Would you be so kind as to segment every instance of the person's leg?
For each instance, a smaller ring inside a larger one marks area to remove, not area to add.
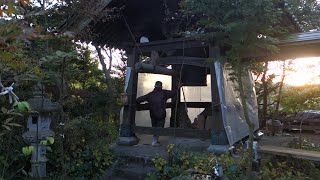
[[[152,146],[156,146],[158,142],[158,136],[154,134],[153,137],[152,142]],[[153,117],[151,117],[151,121],[152,127],[157,127],[157,119]]]
[[[155,127],[159,127],[164,128],[165,120],[166,119],[157,119],[156,124],[155,122]],[[155,146],[159,146],[160,145],[159,136],[158,135],[154,135],[154,142]]]
[[[152,118],[152,127],[162,127],[163,129],[165,121],[164,119],[160,119]],[[153,139],[152,144],[154,146],[160,146],[159,136],[157,135],[153,135]]]

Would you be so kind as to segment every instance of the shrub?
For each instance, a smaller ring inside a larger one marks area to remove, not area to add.
[[[27,144],[23,140],[22,135],[23,131],[24,131],[21,124],[24,124],[23,117],[22,113],[21,115],[18,108],[17,110],[13,109],[9,110],[3,107],[2,106],[0,113],[0,173],[0,179],[23,178],[27,176],[26,170],[28,170],[29,165],[28,158],[23,155],[21,149]]]
[[[244,179],[245,175],[244,173],[245,165],[245,160],[246,154],[241,158],[234,158],[228,154],[224,154],[220,156],[217,156],[211,153],[206,152],[200,153],[195,153],[186,151],[178,148],[171,144],[167,148],[168,155],[169,153],[168,160],[158,155],[153,160],[155,168],[155,172],[149,174],[147,179],[161,179],[184,178],[188,178],[192,175],[199,176],[204,176],[209,175],[214,176],[214,168],[217,162],[222,167],[224,175],[231,179]]]
[[[113,159],[115,156],[113,152],[109,149],[109,145],[111,141],[115,138],[117,134],[116,127],[112,121],[102,121],[98,120],[79,117],[71,120],[66,124],[65,129],[64,156],[64,160],[67,176],[73,179],[98,179],[101,175],[112,163]],[[54,151],[49,157],[49,165],[51,173],[52,178],[57,176],[57,175],[62,173],[62,168],[61,163],[62,159],[61,148],[61,139],[58,139],[58,143],[55,143]]]

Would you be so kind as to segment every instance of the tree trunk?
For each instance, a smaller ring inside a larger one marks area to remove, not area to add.
[[[276,109],[276,115],[278,115],[279,109],[281,99],[283,84],[284,86],[284,81],[286,74],[285,75],[286,71],[286,61],[283,61],[283,67],[282,67],[283,69],[282,78],[280,83],[279,90],[277,98]]]
[[[268,94],[269,94],[267,81],[266,80],[266,76],[268,69],[268,61],[265,61],[265,67],[261,81],[262,81],[263,91],[263,99],[262,116],[262,120],[261,127],[264,127],[265,125],[267,113],[268,103]]]
[[[252,167],[253,149],[253,141],[254,125],[251,121],[249,117],[248,110],[247,102],[246,99],[246,95],[242,80],[243,68],[240,62],[238,65],[237,74],[237,76],[239,88],[240,97],[243,108],[245,120],[248,126],[249,130],[249,140],[248,155],[246,175],[246,179],[252,179]]]
[[[109,100],[107,106],[106,105],[107,110],[106,110],[104,115],[103,115],[105,119],[109,120],[109,118],[113,108],[114,98],[114,93],[113,89],[114,87],[112,83],[111,75],[112,59],[113,61],[112,54],[112,49],[110,49],[109,54],[107,53],[109,60],[109,68],[107,68],[107,64],[105,63],[105,59],[102,54],[101,52],[101,48],[97,46],[95,46],[96,50],[98,54],[98,58],[101,65],[106,79],[107,89],[107,93],[109,97]]]
[[[105,62],[105,58],[103,56],[101,52],[101,48],[97,46],[95,46],[98,56],[99,61],[102,67],[102,69],[104,73],[106,80],[107,85],[109,85],[109,80],[111,79],[110,72],[107,68],[107,66]],[[109,89],[109,86],[108,87]]]

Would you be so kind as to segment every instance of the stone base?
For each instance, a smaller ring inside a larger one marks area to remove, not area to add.
[[[119,137],[117,143],[117,145],[124,146],[130,146],[137,145],[139,143],[140,139],[138,137],[134,136],[130,137]]]
[[[222,154],[230,151],[232,148],[230,145],[210,145],[207,149],[207,151],[217,154]]]

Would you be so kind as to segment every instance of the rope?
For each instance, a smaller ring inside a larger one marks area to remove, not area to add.
[[[129,32],[131,37],[132,37],[132,39],[134,42],[136,46],[142,55],[142,52],[140,48],[138,43],[136,41],[134,36],[128,23],[127,22],[127,21],[122,12],[121,11],[121,15],[124,20],[124,21]]]
[[[185,58],[184,60],[185,54],[185,39],[184,37],[182,44],[182,57],[183,59],[179,74],[179,78],[178,85],[180,85],[182,77],[182,73],[183,67],[185,63]],[[178,100],[178,97],[179,93],[177,93],[176,103],[175,104],[174,122],[174,143],[175,145],[176,135],[176,127],[177,115],[178,103],[180,100],[180,99]],[[187,107],[184,94],[183,88],[182,88],[185,104],[186,108]],[[191,18],[188,23],[187,22],[185,29],[186,27],[186,31],[188,26],[191,21]],[[177,92],[180,90],[181,89],[177,89]]]
[[[0,96],[3,96],[8,94],[9,98],[9,103],[12,104],[12,102],[17,102],[19,99],[17,95],[13,92],[13,87],[15,83],[13,83],[8,87],[4,87],[1,80],[1,76],[0,78],[0,86],[1,90],[0,92]]]
[[[180,99],[178,100],[178,97],[180,89],[178,87],[177,92],[177,96],[175,106],[174,121],[174,143],[175,145],[176,137],[176,127],[177,115],[178,103],[180,100]],[[182,50],[182,54],[183,60],[180,70],[179,74],[179,78],[178,85],[180,85],[182,77],[182,72],[183,68],[185,61],[184,63],[185,59],[184,61],[185,50],[184,45],[185,47],[185,39],[183,39]],[[183,95],[184,97],[184,92]]]
[[[183,87],[182,86],[182,91],[184,100],[185,104],[184,102],[186,112],[188,112],[187,105],[186,101],[185,94]]]

